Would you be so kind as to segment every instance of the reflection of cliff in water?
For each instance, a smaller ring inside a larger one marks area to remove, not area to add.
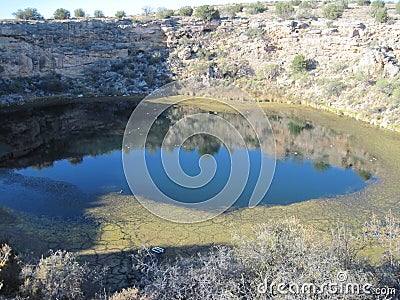
[[[295,116],[281,116],[275,113],[268,116],[276,142],[276,158],[282,160],[290,158],[298,160],[309,159],[313,161],[314,168],[320,171],[324,171],[331,166],[335,166],[343,168],[354,168],[360,175],[366,179],[377,172],[376,158],[370,153],[358,145],[354,136],[337,132],[331,129],[315,124],[310,120],[305,120]],[[204,111],[190,106],[176,106],[168,109],[161,117],[157,119],[151,130],[147,142],[147,148],[155,150],[160,147],[168,130],[179,120]],[[224,137],[229,140],[222,141],[209,135],[201,134],[192,136],[183,143],[183,148],[190,151],[196,148],[200,154],[215,154],[224,141],[234,145],[236,138],[234,132],[225,132]],[[240,133],[249,149],[259,148],[259,143],[265,143],[269,140],[266,136],[272,134],[267,128],[263,130],[264,135],[258,140],[250,123],[241,116],[229,113],[218,113],[218,115],[234,126]],[[210,118],[205,125],[196,121],[186,122],[189,126],[179,133],[169,137],[166,142],[171,145],[179,145],[193,130],[197,130],[203,126],[215,128],[219,125]],[[274,152],[274,145],[263,144],[271,156]],[[262,121],[252,120],[256,127],[261,125]],[[135,149],[135,144],[130,146]],[[204,112],[214,114],[214,112]]]
[[[62,105],[33,109],[0,115],[0,167],[13,168],[24,168],[30,166],[39,168],[51,166],[54,161],[68,158],[71,164],[80,164],[83,156],[104,154],[121,148],[122,138],[126,124],[135,105],[133,101],[119,101]],[[278,159],[294,158],[298,160],[311,159],[316,169],[322,172],[331,166],[356,169],[365,179],[377,172],[377,166],[373,155],[358,146],[355,138],[349,135],[337,132],[314,123],[310,120],[304,120],[294,116],[284,116],[274,113],[269,118],[274,134]],[[185,140],[190,132],[206,126],[217,129],[218,123],[211,118],[204,125],[196,121],[187,122],[187,126],[177,134],[169,136],[166,140],[170,145],[179,145],[183,141],[183,149],[189,151],[196,149],[201,154],[216,154],[223,142],[235,145],[235,132],[225,132],[225,142],[209,135],[201,134],[195,135]],[[190,119],[190,115],[198,113],[216,114],[213,112],[206,112],[192,106],[172,106],[154,122],[147,139],[147,151],[157,151],[170,127],[183,118]],[[260,146],[251,124],[239,115],[228,113],[218,113],[217,115],[227,121],[239,131],[249,149],[254,149]],[[261,143],[266,143],[271,132],[268,128],[262,128],[263,136],[259,137]],[[263,144],[270,155],[274,152],[274,145]],[[261,126],[262,121],[252,120],[256,127]],[[130,148],[137,148],[133,143]]]
[[[126,123],[135,105],[133,101],[125,101],[79,103],[27,109],[17,112],[1,113],[0,118],[0,167],[13,168],[24,168],[30,166],[39,168],[51,166],[54,161],[68,158],[72,164],[77,164],[81,161],[83,156],[90,155],[94,156],[110,152],[121,148],[122,138]]]

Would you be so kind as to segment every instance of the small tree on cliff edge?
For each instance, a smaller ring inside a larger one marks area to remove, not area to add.
[[[85,17],[85,13],[83,9],[81,8],[76,9],[74,10],[74,14],[75,18],[80,18]]]
[[[142,8],[143,14],[146,16],[148,16],[153,13],[154,9],[153,8],[149,6],[146,6]]]
[[[116,18],[121,19],[125,17],[126,17],[126,15],[125,11],[121,10],[122,11],[117,11],[115,14],[115,16]]]
[[[39,20],[43,19],[43,16],[38,12],[36,8],[27,8],[23,10],[19,9],[16,13],[15,11],[13,14],[17,19],[26,20]]]
[[[94,13],[94,17],[97,18],[104,18],[105,16],[103,12],[104,11],[99,10],[95,10]]]
[[[70,12],[67,10],[63,8],[58,8],[54,13],[54,19],[58,19],[63,20],[61,19],[66,19],[70,18]]]

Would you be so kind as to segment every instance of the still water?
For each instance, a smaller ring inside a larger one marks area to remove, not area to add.
[[[42,215],[73,217],[82,214],[86,208],[95,205],[97,197],[109,193],[131,194],[123,172],[121,146],[125,125],[134,107],[133,103],[104,103],[97,103],[68,105],[26,110],[22,112],[9,113],[1,118],[0,145],[0,205],[9,207],[14,210]],[[275,174],[271,186],[260,205],[285,205],[312,199],[333,197],[361,190],[372,181],[375,168],[374,155],[356,147],[354,137],[322,127],[310,120],[302,120],[293,115],[280,116],[275,114],[268,116],[275,135],[277,159]],[[245,122],[233,114],[225,113],[219,115],[237,127],[242,129],[249,146],[245,148],[234,147],[230,152],[225,144],[209,135],[200,134],[186,140],[182,147],[161,149],[161,143],[168,129],[179,119],[202,111],[189,105],[170,108],[156,120],[148,136],[145,153],[147,167],[159,189],[170,197],[181,202],[201,202],[215,195],[226,185],[231,169],[231,157],[246,152],[250,161],[250,170],[246,186],[234,206],[245,207],[257,181],[261,159],[272,160],[272,153],[262,153],[259,146],[253,139],[251,129],[247,131]],[[217,166],[215,174],[210,182],[198,189],[186,188],[175,184],[164,171],[161,152],[167,160],[179,154],[179,163],[187,175],[194,176],[200,173],[199,161],[202,156],[205,161],[213,159]],[[153,195],[149,192],[145,197],[151,199]],[[140,151],[133,147],[132,151]]]

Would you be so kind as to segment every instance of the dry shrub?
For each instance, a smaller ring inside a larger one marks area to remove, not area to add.
[[[357,249],[352,246],[353,242],[351,236],[341,229],[333,234],[331,239],[322,239],[320,233],[314,231],[309,227],[300,224],[297,219],[293,218],[284,221],[272,222],[255,228],[253,237],[236,235],[234,239],[235,244],[234,248],[217,246],[206,254],[200,254],[196,257],[182,258],[174,262],[160,263],[155,256],[145,249],[136,257],[135,270],[140,272],[142,276],[138,286],[140,294],[150,299],[265,299],[265,297],[274,297],[274,299],[287,299],[287,295],[272,295],[268,289],[264,293],[260,293],[258,289],[261,283],[269,286],[279,283],[301,286],[310,282],[318,286],[330,282],[335,283],[340,272],[345,274],[348,282],[362,285],[369,283],[376,287],[377,281],[369,266],[362,260],[358,260]],[[326,288],[323,293],[312,295],[316,299],[331,297]],[[294,299],[309,299],[311,295],[299,293],[292,295]],[[359,299],[360,295],[346,295],[348,299]]]
[[[50,256],[41,258],[37,264],[26,265],[22,268],[21,276],[24,281],[21,291],[22,295],[35,299],[82,299],[86,298],[84,286],[86,284],[100,283],[102,285],[102,280],[105,274],[106,269],[99,270],[95,268],[91,269],[85,264],[78,263],[76,259],[76,254],[65,251],[59,250],[55,252],[50,251]]]

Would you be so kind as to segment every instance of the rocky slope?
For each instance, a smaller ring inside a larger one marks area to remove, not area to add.
[[[114,20],[108,19],[90,19],[63,21],[2,22],[0,29],[0,102],[4,105],[12,103],[23,103],[28,99],[46,96],[61,95],[76,97],[127,95],[150,92],[169,81],[196,76],[216,78],[231,82],[247,90],[260,100],[300,103],[346,115],[392,130],[400,130],[400,64],[400,20],[389,6],[390,24],[380,24],[367,14],[369,8],[352,5],[339,20],[329,21],[321,17],[321,5],[312,9],[312,18],[302,19],[299,13],[290,22],[276,19],[273,3],[265,13],[254,15],[239,13],[235,19],[222,18],[219,22],[204,23],[189,17],[177,17],[167,20],[139,21],[135,19]],[[308,72],[293,74],[290,63],[297,54],[303,54],[310,62],[311,68]]]

